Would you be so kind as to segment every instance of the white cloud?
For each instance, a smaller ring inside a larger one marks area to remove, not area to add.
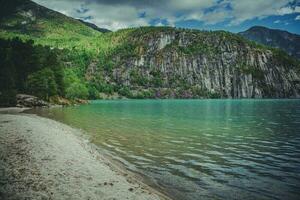
[[[60,12],[66,15],[71,16],[75,18],[86,18],[90,16],[93,18],[86,20],[97,25],[102,28],[106,28],[112,30],[116,30],[122,28],[124,28],[149,25],[146,19],[138,18],[139,9],[128,5],[124,5],[116,6],[108,4],[100,4],[95,2],[85,3],[81,0],[74,0],[70,5],[70,1],[51,0],[53,1],[43,0],[36,0],[37,3],[43,5]],[[88,10],[82,14],[76,11],[80,9],[83,7]]]
[[[281,20],[277,20],[272,23],[278,24],[281,23]]]
[[[203,16],[203,18],[202,18],[205,24],[209,25],[213,25],[223,21],[230,18],[230,17],[226,11],[215,11],[211,12]]]
[[[90,20],[92,22],[96,24],[100,27],[107,28],[113,30],[123,28],[148,25],[148,22],[143,18],[138,18],[138,14],[139,12],[136,8],[129,6],[125,6],[127,5],[122,6],[104,5],[94,4],[96,5],[89,5],[89,7],[94,8],[83,15],[88,16],[92,16],[95,18]]]
[[[260,0],[250,1],[232,0],[231,3],[233,9],[232,14],[235,18],[231,21],[231,25],[238,25],[243,22],[247,20],[255,19],[256,18],[261,19],[269,16],[276,15],[283,15],[283,12],[287,12],[285,8],[289,9],[291,8],[287,8],[287,4],[293,1],[289,0]]]
[[[216,1],[214,0],[173,0],[169,1],[169,7],[175,10],[182,10],[180,11],[186,10],[188,11],[197,9],[200,10],[204,8],[208,8],[214,5],[215,5]]]
[[[300,11],[300,6],[297,6],[293,8],[291,7],[283,7],[278,10],[278,14],[281,15],[291,14],[295,13],[299,13]]]
[[[300,15],[299,15],[294,19],[296,20],[300,20]]]
[[[121,28],[130,27],[143,26],[150,25],[150,22],[154,19],[165,19],[168,25],[174,26],[178,21],[193,20],[203,22],[208,25],[211,25],[226,21],[229,21],[229,25],[237,25],[251,19],[261,19],[270,16],[278,16],[300,12],[300,6],[290,6],[295,0],[222,0],[165,0],[161,1],[137,0],[126,1],[120,0],[71,0],[34,0],[36,2],[70,16],[77,18],[87,18],[90,22],[94,23],[100,27],[116,30]],[[137,17],[143,12],[147,13],[145,17],[141,18]],[[85,12],[79,12],[75,10],[84,8]],[[88,19],[89,15],[93,18]]]

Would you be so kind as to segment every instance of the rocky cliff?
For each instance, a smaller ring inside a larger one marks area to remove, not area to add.
[[[99,76],[105,76],[105,80],[110,84],[122,85],[128,87],[133,91],[154,91],[156,97],[169,97],[190,98],[195,97],[246,98],[276,98],[299,97],[300,93],[300,84],[299,63],[280,51],[258,46],[236,35],[226,32],[208,32],[193,30],[184,30],[169,28],[142,28],[138,29],[122,30],[128,32],[125,39],[121,39],[120,45],[108,57],[112,62],[108,70],[105,64],[99,68],[97,73],[89,67],[87,73],[92,71]],[[128,48],[123,48],[125,44]]]

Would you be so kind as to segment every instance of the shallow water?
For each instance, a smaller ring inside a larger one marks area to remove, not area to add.
[[[36,110],[40,115],[49,117],[81,129],[86,130],[91,137],[92,142],[107,150],[117,159],[130,169],[146,176],[176,199],[300,199],[300,100],[121,100],[119,101],[95,101],[90,105],[84,105],[76,107],[46,109]]]

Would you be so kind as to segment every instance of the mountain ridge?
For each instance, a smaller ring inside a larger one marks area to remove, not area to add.
[[[260,26],[254,26],[243,32],[237,33],[239,34],[247,39],[257,42],[261,44],[276,48],[282,49],[290,55],[298,59],[300,59],[300,35],[288,32],[288,31],[277,29],[271,29],[266,27]]]
[[[94,24],[83,20],[82,19],[78,19],[79,21],[92,28],[95,30],[96,30],[103,33],[111,32],[111,30],[103,28],[101,28]]]

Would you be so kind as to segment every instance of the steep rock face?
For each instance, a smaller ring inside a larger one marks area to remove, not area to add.
[[[158,96],[177,97],[189,98],[194,97],[249,98],[264,98],[269,97],[276,98],[299,97],[300,91],[299,63],[290,61],[288,56],[283,57],[275,52],[267,49],[262,49],[244,40],[238,36],[224,32],[211,32],[189,31],[171,29],[167,31],[151,31],[146,34],[141,34],[133,32],[129,40],[132,41],[133,47],[131,53],[124,58],[119,51],[110,57],[114,60],[114,66],[111,77],[105,74],[106,80],[112,84],[117,84],[140,90],[152,88],[159,92]],[[179,90],[183,90],[179,96],[174,93]]]
[[[286,31],[279,30],[266,28],[266,27],[255,26],[246,31],[239,33],[242,36],[248,39],[259,43],[265,45],[276,48],[279,48],[285,51],[290,55],[298,59],[300,59],[300,37],[299,35],[290,33]]]

